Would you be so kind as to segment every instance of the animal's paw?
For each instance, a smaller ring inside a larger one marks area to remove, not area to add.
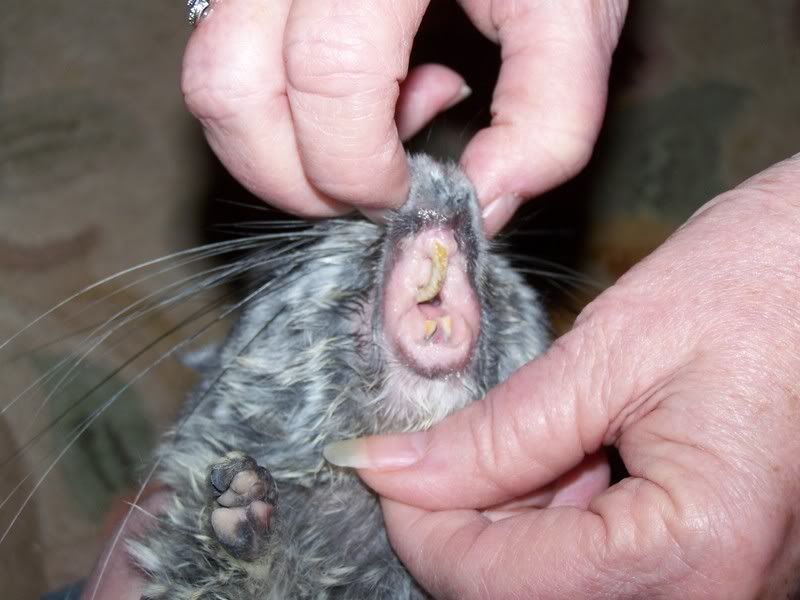
[[[218,541],[232,556],[245,560],[253,560],[263,555],[266,551],[271,518],[277,499],[277,487],[267,468],[258,465],[254,459],[240,452],[230,452],[219,462],[211,465],[207,481],[212,498],[211,527]]]

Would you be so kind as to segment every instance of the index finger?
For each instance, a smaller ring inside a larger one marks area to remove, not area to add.
[[[284,31],[291,4],[290,0],[227,0],[212,4],[209,16],[199,21],[187,45],[183,63],[182,86],[187,106],[200,121],[211,147],[231,174],[253,193],[281,209],[303,216],[332,216],[348,212],[349,207],[325,195],[311,185],[304,174],[285,90],[286,84],[282,53]]]
[[[307,177],[313,186],[325,194],[360,208],[381,208],[400,205],[405,199],[409,185],[406,155],[399,137],[394,117],[401,82],[407,75],[411,44],[427,5],[425,0],[402,1],[374,0],[367,4],[360,0],[347,0],[331,3],[314,0],[294,0],[288,20],[284,50],[287,78],[287,94],[297,137],[297,146]]]
[[[492,598],[584,598],[590,590],[596,593],[610,584],[608,570],[601,569],[606,539],[604,520],[595,513],[572,508],[555,508],[538,510],[492,523],[475,510],[432,512],[383,499],[382,508],[391,543],[401,560],[420,583],[436,598],[466,600]]]

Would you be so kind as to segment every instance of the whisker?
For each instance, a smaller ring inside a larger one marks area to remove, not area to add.
[[[6,360],[0,361],[0,367],[4,366],[28,357],[32,354],[51,347],[70,339],[90,331],[101,325],[98,321],[65,334],[59,337],[32,347],[9,357]]]
[[[107,552],[106,557],[99,572],[96,585],[92,593],[91,600],[95,600],[97,592],[104,577],[111,557],[131,516],[145,489],[152,479],[160,464],[162,458],[158,457],[149,471],[140,487],[134,502],[128,510]],[[195,404],[187,411],[174,430],[178,432],[192,415],[203,403],[208,397],[209,393],[231,367],[227,366],[222,368],[205,390]],[[241,357],[260,336],[274,321],[283,311],[283,307],[272,316],[234,356],[234,360],[230,362],[235,364],[235,359]],[[252,299],[265,288],[266,284],[249,297]]]
[[[125,502],[129,507],[155,520],[159,520],[159,516],[149,511],[145,510],[142,506],[138,504],[138,496],[133,500],[129,502]],[[156,460],[155,463],[160,464],[160,461]]]
[[[545,237],[549,236],[558,237],[562,237],[569,236],[574,234],[574,229],[564,227],[566,228],[544,228],[520,229],[516,228],[511,231],[503,234],[504,239],[499,241],[502,243],[508,238],[517,237]]]
[[[126,382],[70,430],[63,447],[55,449],[36,466],[43,467],[31,490],[27,493],[0,537],[0,545],[4,542],[26,508],[59,462],[74,446],[77,441],[118,398],[161,364],[204,334],[212,327],[265,293],[279,290],[304,273],[303,267],[309,259],[318,256],[323,259],[342,250],[352,250],[352,246],[332,244],[323,248],[304,248],[309,242],[328,234],[313,228],[299,232],[295,223],[283,223],[274,228],[271,224],[257,222],[249,227],[272,229],[271,233],[231,242],[223,242],[173,254],[122,271],[84,288],[46,311],[0,345],[0,350],[48,316],[82,295],[127,275],[171,260],[179,262],[124,286],[89,305],[104,302],[128,288],[189,263],[229,252],[245,250],[269,242],[288,241],[287,246],[268,258],[263,254],[239,261],[229,267],[215,267],[165,286],[118,311],[99,325],[90,326],[71,333],[68,337],[87,334],[80,343],[80,351],[47,371],[33,386],[59,379],[34,415],[34,422],[44,407],[56,394],[73,381],[78,368],[92,352],[125,327],[151,314],[158,308],[170,307],[247,273],[258,266],[268,269],[293,254],[301,259],[298,265],[289,260],[279,269],[280,277],[267,281],[193,332],[163,352]],[[108,384],[115,375],[190,323],[195,323],[220,305],[224,300],[216,299],[143,348],[67,407],[49,423],[28,440],[16,453],[3,462],[2,467],[28,450],[63,420],[68,413]],[[153,463],[114,537],[102,565],[91,598],[95,597],[105,574],[111,557],[134,510],[143,510],[139,505],[146,487],[158,471],[162,458],[157,458]],[[174,431],[180,431],[190,416],[205,402],[220,380],[235,364],[234,360],[223,366],[188,410],[184,412]],[[286,308],[281,306],[275,313],[233,357],[241,357]],[[26,475],[0,503],[0,508],[18,496],[21,485],[38,476],[32,472]],[[0,411],[4,412],[19,400],[19,396]],[[234,224],[232,228],[247,227],[247,224]],[[78,314],[89,309],[85,306]]]
[[[503,255],[510,259],[516,261],[533,264],[542,264],[560,269],[565,272],[580,276],[586,276],[586,274],[582,272],[567,266],[561,263],[537,256],[532,256],[524,254],[514,253],[508,252]]]
[[[145,513],[155,518],[155,516],[137,506],[146,488],[160,465],[161,459],[159,456],[154,462],[147,474],[136,495],[131,506],[126,513],[113,538],[110,546],[106,553],[98,575],[97,582],[94,587],[90,600],[95,600],[98,591],[113,553],[133,513],[134,507],[137,507]]]
[[[312,238],[321,236],[323,232],[315,231],[314,227],[304,231],[297,232],[264,234],[239,240],[227,240],[180,251],[135,265],[113,274],[85,287],[59,302],[36,318],[0,344],[1,351],[21,335],[53,313],[75,299],[106,284],[121,278],[131,273],[176,259],[198,254],[202,254],[204,258],[224,253],[217,250],[241,249],[243,246],[270,241],[292,239],[298,236]]]
[[[47,403],[67,381],[68,377],[80,366],[93,351],[118,330],[132,322],[154,311],[177,303],[192,295],[196,295],[198,289],[206,291],[216,286],[229,281],[234,277],[249,270],[254,266],[266,265],[277,260],[301,247],[306,241],[301,241],[288,245],[280,251],[275,252],[267,259],[257,255],[230,265],[215,267],[172,283],[138,300],[119,311],[93,330],[81,343],[81,349],[89,346],[80,357],[73,356],[65,358],[38,378],[0,410],[0,416],[34,389],[51,378],[53,374],[70,361],[74,361],[62,378],[45,398],[43,405]],[[125,316],[138,306],[145,304],[151,299],[160,295],[171,289],[216,272],[222,273],[202,281],[196,286],[186,288],[174,296],[145,308],[138,312]],[[102,335],[98,333],[105,327],[110,327],[109,331]]]
[[[552,279],[548,279],[549,284],[554,287],[562,294],[578,305],[582,305],[581,299],[573,293],[571,289],[563,285],[554,279],[550,278]]]
[[[68,406],[60,413],[46,426],[29,439],[11,455],[0,463],[0,468],[7,466],[11,461],[20,456],[42,437],[48,433],[72,410],[81,404],[104,385],[110,381],[121,371],[150,350],[188,324],[196,323],[197,318],[204,316],[224,303],[224,299],[217,299],[199,311],[193,313],[135,353],[105,377]],[[78,424],[69,434],[73,432],[82,425]]]
[[[299,218],[295,220],[286,217],[285,213],[279,211],[260,201],[250,203],[243,201],[224,198],[215,198],[214,203],[223,204],[256,210],[260,212],[264,212],[278,216],[284,217],[275,221],[277,224],[304,223]]]
[[[0,351],[26,331],[51,314],[68,303],[84,294],[110,282],[120,278],[130,273],[134,272],[177,258],[207,251],[211,248],[222,247],[226,247],[238,242],[240,240],[232,240],[207,245],[177,252],[130,267],[102,279],[81,289],[52,307],[0,344]]]
[[[43,400],[35,412],[27,428],[26,433],[32,428],[45,406],[54,398],[56,394],[67,388],[79,375],[78,368],[88,355],[125,324],[120,324],[115,329],[100,337],[79,359],[72,356],[66,359],[77,360],[61,378]],[[113,371],[94,388],[87,393],[88,396],[113,378],[131,362],[127,361]],[[142,351],[147,351],[166,337],[160,335],[152,344],[148,344]],[[211,304],[211,309],[223,304],[227,296],[224,296]],[[124,338],[119,340],[107,349],[110,351],[126,342]],[[200,311],[199,317],[203,316],[209,312],[208,305]],[[179,327],[198,317],[197,313],[188,320],[184,321]],[[167,337],[177,330],[173,328],[166,333]],[[142,354],[136,354],[132,357],[133,361]],[[144,315],[137,315],[136,320]]]
[[[515,270],[521,273],[528,274],[536,276],[545,277],[551,280],[557,280],[571,283],[576,287],[586,286],[585,287],[601,289],[600,285],[592,282],[583,277],[555,271],[551,271],[540,269],[520,267],[516,267]]]
[[[506,256],[514,262],[532,265],[542,265],[551,269],[557,269],[558,271],[541,270],[533,268],[526,271],[526,267],[514,265],[515,270],[522,272],[528,272],[535,275],[540,273],[544,276],[550,276],[569,277],[575,281],[594,289],[600,291],[606,287],[601,283],[584,272],[574,269],[557,262],[539,257],[534,257],[511,253],[507,253]]]
[[[539,206],[535,207],[529,203],[525,205],[525,210],[520,211],[516,214],[509,227],[504,230],[500,233],[500,240],[504,240],[518,236],[522,230],[522,226],[529,224],[541,216],[544,211],[544,207]]]
[[[254,291],[224,311],[208,324],[187,338],[174,345],[127,382],[99,407],[94,410],[83,422],[74,428],[75,434],[65,445],[48,466],[25,498],[0,538],[0,545],[5,540],[21,514],[47,477],[59,461],[72,447],[79,438],[113,402],[132,386],[156,367],[184,347],[191,343],[215,324],[223,320],[235,311],[248,304],[278,282],[282,286],[290,285],[294,280],[287,277],[299,270],[300,266],[294,265],[285,274],[286,278],[280,280],[272,279],[261,285]],[[181,426],[207,396],[212,387],[230,367],[225,367],[211,383],[195,404],[192,410],[188,411],[180,422]],[[285,309],[281,308],[278,312],[261,327],[258,332],[235,356],[240,356],[277,317]],[[7,496],[1,506],[8,502],[11,496]],[[29,475],[23,479],[28,480]]]
[[[305,223],[293,223],[289,222],[277,225],[273,221],[265,220],[249,220],[251,221],[228,222],[216,223],[212,225],[217,228],[228,227],[235,230],[238,229],[243,229],[247,230],[252,229],[273,230],[278,229],[293,231],[292,230],[302,231],[311,227]]]
[[[147,367],[139,372],[85,419],[83,423],[78,426],[75,434],[58,453],[54,459],[43,472],[14,515],[11,521],[0,538],[0,544],[2,544],[21,514],[47,477],[59,461],[72,447],[77,440],[118,397],[158,365],[205,332],[212,324],[227,317],[242,304],[238,303],[225,311],[216,319],[188,338],[176,344]],[[6,498],[3,502],[4,505],[10,498]]]
[[[230,266],[212,268],[198,275],[192,275],[148,295],[127,306],[113,315],[87,335],[81,343],[81,348],[91,345],[80,357],[70,356],[61,361],[38,378],[0,410],[0,416],[4,413],[28,393],[44,382],[67,362],[75,361],[61,380],[50,393],[45,400],[45,404],[59,388],[64,379],[80,366],[92,351],[121,327],[153,311],[178,302],[188,293],[192,293],[192,290],[185,290],[168,301],[151,306],[138,313],[121,319],[126,314],[137,306],[145,303],[152,298],[157,296],[165,291],[183,284],[195,278],[206,276],[209,272],[220,271],[227,271],[216,282],[212,281],[202,289],[208,289],[212,286],[222,282],[226,276],[234,271]],[[99,336],[100,330],[113,324],[118,319],[122,320],[104,334]]]

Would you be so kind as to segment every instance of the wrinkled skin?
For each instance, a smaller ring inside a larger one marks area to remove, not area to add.
[[[361,470],[362,478],[385,498],[382,506],[394,547],[413,574],[438,598],[794,598],[800,591],[800,527],[797,520],[800,503],[800,382],[800,236],[800,154],[760,174],[705,206],[662,246],[588,306],[571,331],[486,397],[425,433],[364,440],[354,461],[375,467]],[[486,514],[477,509],[502,505],[542,487],[604,445],[616,445],[632,476],[591,499],[587,508],[517,508]],[[405,468],[381,471],[381,462],[398,452],[415,462]]]
[[[428,4],[427,0],[335,0],[217,0],[193,33],[184,57],[183,88],[187,104],[203,125],[209,143],[232,174],[256,194],[280,208],[305,216],[331,216],[357,207],[365,211],[398,206],[408,191],[408,171],[401,142],[423,127],[434,115],[464,98],[463,77],[440,65],[422,65],[409,72],[409,56],[413,39]],[[503,61],[491,108],[492,126],[479,132],[468,146],[461,161],[484,206],[487,230],[493,234],[509,219],[521,201],[564,181],[583,167],[589,157],[602,120],[610,61],[623,23],[627,1],[461,0],[461,4],[479,31],[501,45]]]
[[[465,97],[464,78],[442,65],[429,64],[407,69],[412,42],[428,2],[424,0],[374,0],[366,4],[358,0],[317,1],[307,0],[212,0],[211,11],[194,29],[184,56],[182,86],[189,109],[201,122],[208,141],[229,171],[254,193],[279,208],[301,216],[322,217],[345,213],[356,208],[373,218],[380,218],[380,210],[401,204],[408,190],[407,166],[401,144],[437,114]],[[600,4],[587,0],[461,0],[461,4],[477,28],[502,47],[502,65],[491,108],[493,122],[470,142],[460,162],[479,193],[486,233],[493,235],[507,222],[521,202],[567,180],[587,163],[602,121],[611,57],[623,24],[628,1],[618,0]],[[536,502],[581,505],[606,484],[609,469],[599,456],[536,495]],[[84,593],[84,598],[139,598],[142,582],[127,564],[121,545],[115,546],[101,581],[98,567]],[[128,521],[125,533],[146,527],[150,517],[136,511]],[[155,514],[164,500],[144,500],[145,510]]]
[[[800,542],[797,523],[800,404],[798,391],[800,163],[797,157],[767,171],[711,203],[661,247],[588,307],[570,333],[486,398],[418,439],[368,440],[361,449],[375,468],[360,471],[365,480],[384,496],[385,517],[397,552],[420,581],[440,598],[575,597],[712,598],[783,597],[796,592]],[[407,74],[408,50],[426,2],[375,1],[367,13],[362,2],[221,0],[193,34],[185,57],[183,85],[188,105],[204,126],[208,139],[227,167],[255,193],[294,213],[315,217],[396,205],[405,195],[407,180],[400,142],[461,96],[463,79],[441,66],[425,65]],[[503,46],[503,69],[493,101],[493,124],[471,141],[461,162],[478,190],[490,234],[506,223],[521,200],[561,182],[580,169],[589,156],[602,116],[609,63],[627,3],[462,0],[462,4],[480,30]],[[605,492],[603,459],[583,460],[604,444],[617,444],[632,477]],[[97,598],[137,597],[134,579],[118,554]],[[387,473],[379,469],[382,455],[408,448],[425,455],[414,465]]]
[[[387,528],[396,551],[415,577],[438,598],[795,598],[800,590],[800,530],[797,525],[800,502],[800,383],[800,307],[800,154],[769,169],[709,203],[663,245],[587,307],[571,332],[556,341],[550,350],[475,403],[425,433],[366,439],[350,462],[372,467],[359,470],[364,480],[382,495]],[[592,454],[603,445],[617,445],[632,477],[604,491],[602,461]],[[107,585],[118,585],[126,576],[120,571]],[[398,469],[398,455],[411,464]]]

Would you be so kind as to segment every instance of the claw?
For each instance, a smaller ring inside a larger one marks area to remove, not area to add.
[[[447,249],[439,240],[434,240],[431,255],[432,268],[430,279],[426,285],[418,289],[416,299],[418,303],[428,302],[437,296],[440,292],[443,286],[445,280],[448,263],[448,256]]]

